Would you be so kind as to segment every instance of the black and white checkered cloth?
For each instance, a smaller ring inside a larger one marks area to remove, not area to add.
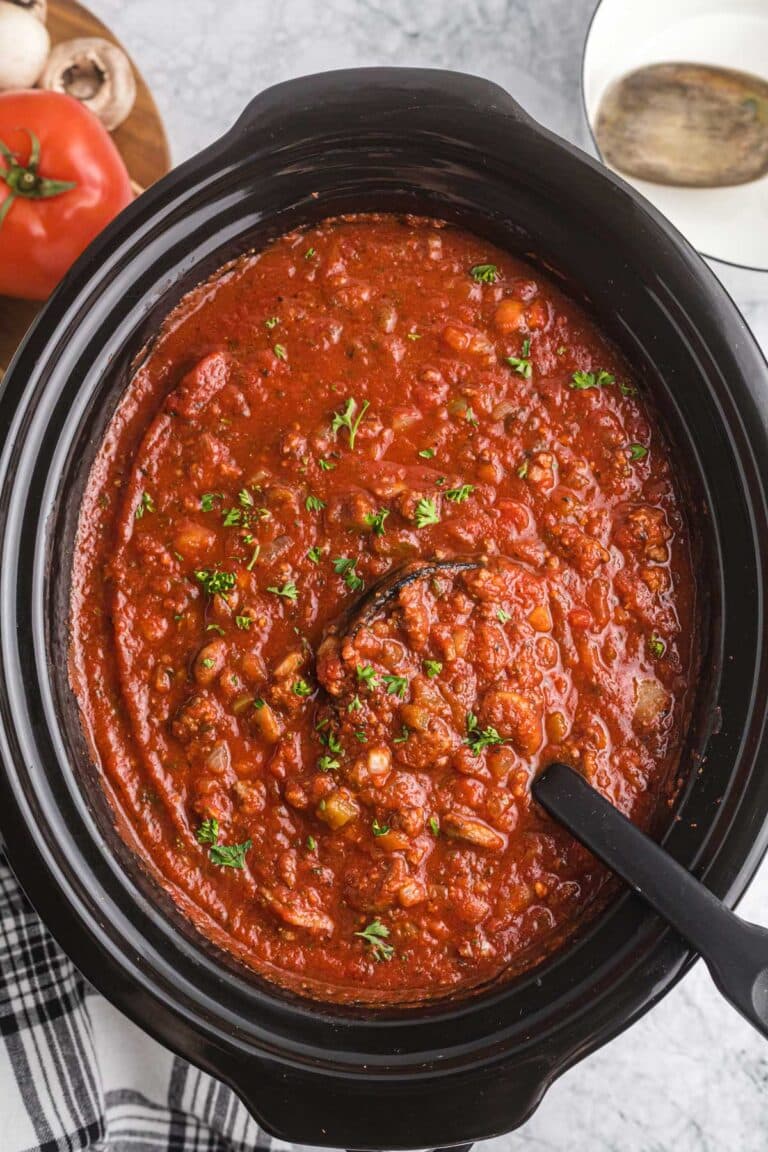
[[[4,858],[0,853],[0,1027],[3,1043],[0,1047],[0,1152],[187,1152],[267,1152],[273,1145],[229,1089],[170,1053],[138,1029],[90,987],[51,938],[19,888]]]

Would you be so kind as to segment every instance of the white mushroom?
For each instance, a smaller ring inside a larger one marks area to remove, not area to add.
[[[99,118],[107,130],[114,130],[127,118],[135,102],[136,84],[131,64],[123,51],[111,42],[98,38],[79,38],[57,44],[51,53],[40,81],[41,87],[67,94],[79,100]]]
[[[28,11],[6,0],[0,0],[0,90],[33,87],[44,68],[50,47],[50,39],[45,26]]]
[[[47,0],[9,0],[7,1],[35,16],[41,23],[45,24],[47,17]]]

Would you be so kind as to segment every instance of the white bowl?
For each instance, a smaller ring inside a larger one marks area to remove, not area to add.
[[[601,0],[594,14],[585,45],[582,68],[582,81],[586,115],[598,155],[600,150],[593,133],[603,92],[615,81],[639,67],[658,62],[691,62],[722,66],[756,74],[768,81],[768,0]],[[729,188],[707,189],[674,188],[639,180],[620,173],[661,210],[702,254],[712,258],[751,269],[768,271],[768,176],[752,183]]]

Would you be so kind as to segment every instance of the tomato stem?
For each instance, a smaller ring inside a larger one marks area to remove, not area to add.
[[[0,206],[0,228],[16,198],[36,199],[45,199],[57,196],[75,187],[77,182],[53,180],[39,176],[37,172],[40,158],[40,140],[30,129],[25,129],[30,139],[30,150],[26,164],[21,163],[18,154],[14,152],[0,139],[0,156],[5,160],[7,167],[0,171],[0,180],[4,181],[8,189],[8,195]]]

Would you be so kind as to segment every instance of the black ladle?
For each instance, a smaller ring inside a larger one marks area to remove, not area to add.
[[[534,796],[543,807],[617,874],[685,939],[703,957],[719,990],[763,1036],[768,1037],[768,930],[740,919],[669,855],[592,788],[578,772],[560,762],[549,765],[532,787]]]

